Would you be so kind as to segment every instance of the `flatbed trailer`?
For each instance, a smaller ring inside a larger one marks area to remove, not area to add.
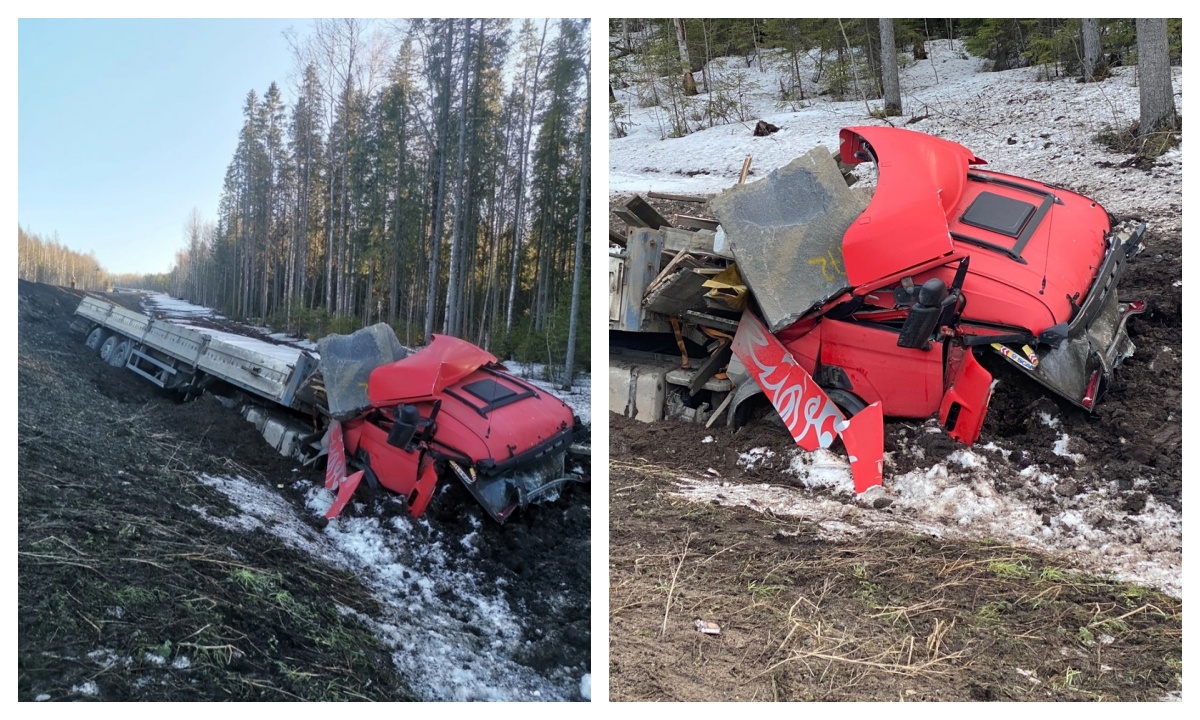
[[[179,390],[187,394],[200,392],[215,378],[260,398],[293,410],[309,412],[314,406],[298,391],[317,369],[319,361],[312,354],[297,348],[293,359],[274,356],[235,344],[217,334],[207,334],[168,320],[153,318],[104,299],[86,296],[76,310],[76,314],[93,323],[86,343],[111,365],[125,367],[162,388]]]

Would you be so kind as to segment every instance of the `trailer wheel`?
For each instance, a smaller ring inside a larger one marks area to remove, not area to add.
[[[111,364],[117,346],[122,338],[118,335],[111,335],[104,340],[100,348],[99,354],[101,359],[105,362]]]
[[[122,338],[116,345],[108,361],[110,365],[120,368],[125,367],[132,353],[134,343],[132,339],[128,338]]]
[[[98,353],[103,344],[110,334],[104,328],[97,326],[88,335],[85,341],[85,346],[93,351]]]

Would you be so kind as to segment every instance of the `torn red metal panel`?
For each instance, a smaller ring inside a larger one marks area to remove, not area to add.
[[[841,430],[841,436],[848,452],[856,493],[862,493],[874,486],[882,485],[883,455],[883,416],[882,407],[879,401],[871,404],[844,423]]]
[[[349,501],[365,473],[361,470],[347,477],[344,438],[341,423],[336,420],[331,420],[326,436],[328,450],[325,485],[326,488],[337,492],[337,498],[325,515],[326,519],[332,519],[338,516]]]
[[[743,313],[733,344],[733,351],[749,371],[779,414],[797,444],[808,451],[829,447],[839,433],[851,456],[851,467],[857,493],[882,482],[883,439],[882,412],[879,402],[874,403],[848,422],[829,396],[752,313],[748,311]]]
[[[958,202],[967,181],[967,172],[972,164],[983,163],[962,145],[920,133],[873,127],[850,127],[841,130],[841,159],[846,163],[876,162],[879,173],[876,191],[867,207],[844,234],[842,248],[845,270],[851,285],[861,285],[952,252],[954,248],[947,226],[947,214]],[[897,236],[897,228],[903,228],[903,235]]]
[[[951,347],[948,387],[939,410],[939,421],[953,439],[968,445],[973,444],[979,437],[992,393],[992,375],[979,364],[970,348]]]
[[[344,440],[341,424],[338,420],[334,419],[330,423],[326,433],[325,441],[328,452],[326,469],[325,488],[336,491],[341,481],[346,475],[346,468]]]
[[[829,447],[837,433],[836,424],[845,419],[832,401],[783,346],[750,311],[743,313],[733,344],[733,351],[747,368],[778,412],[795,441],[804,449],[809,451]]]
[[[336,518],[348,503],[359,484],[365,472],[360,470],[349,476],[342,479],[338,485],[337,498],[326,513],[325,518],[330,519]]]

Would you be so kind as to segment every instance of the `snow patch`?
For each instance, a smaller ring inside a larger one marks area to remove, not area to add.
[[[849,463],[846,458],[825,449],[819,449],[812,452],[796,451],[787,471],[796,476],[804,487],[828,490],[834,494],[851,497],[855,494]]]
[[[424,520],[404,516],[389,517],[342,515],[318,531],[311,524],[328,510],[335,494],[303,478],[292,486],[301,492],[310,515],[303,515],[277,491],[241,477],[201,476],[200,482],[223,493],[241,512],[222,518],[193,505],[192,510],[214,524],[245,532],[264,531],[332,566],[355,573],[379,601],[384,613],[381,617],[359,616],[393,652],[393,662],[423,700],[475,701],[576,700],[578,668],[557,668],[541,673],[517,661],[526,646],[525,636],[538,630],[524,625],[537,619],[515,615],[504,592],[504,586],[472,564],[463,546],[473,550],[480,524],[463,538],[445,536]]]
[[[748,469],[752,469],[757,465],[770,458],[774,457],[776,453],[768,448],[764,447],[755,447],[746,452],[739,454],[738,464]]]

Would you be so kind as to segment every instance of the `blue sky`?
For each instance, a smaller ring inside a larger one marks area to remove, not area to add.
[[[225,171],[236,145],[245,97],[252,88],[260,95],[276,80],[290,103],[293,59],[283,31],[291,26],[305,36],[310,21],[300,20],[19,20],[18,25],[18,222],[24,228],[45,237],[57,232],[60,242],[82,252],[92,251],[109,272],[166,272],[183,242],[183,226],[194,207],[207,219],[215,219]]]

